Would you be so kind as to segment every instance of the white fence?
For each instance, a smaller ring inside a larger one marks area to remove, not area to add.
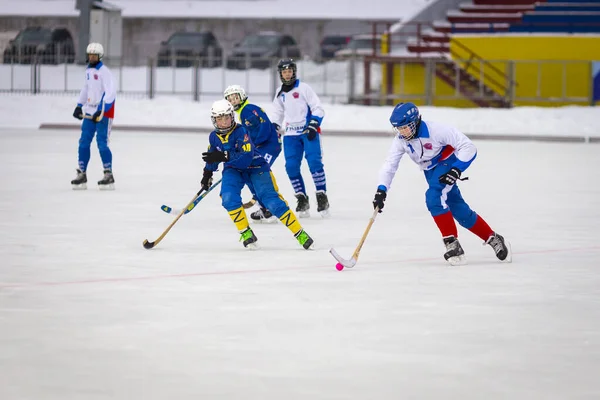
[[[129,95],[139,97],[150,97],[167,95],[191,98],[195,100],[212,100],[220,97],[227,86],[233,84],[242,85],[250,96],[258,100],[267,100],[272,98],[280,82],[276,68],[263,69],[232,70],[224,68],[189,68],[157,67],[150,61],[147,67],[123,67],[108,63],[115,79],[118,92],[122,95]],[[0,64],[0,92],[6,93],[15,92],[48,93],[67,93],[71,94],[80,90],[84,82],[85,66],[69,64],[54,65],[34,64],[27,65],[13,64]],[[306,81],[324,101],[331,103],[348,103],[354,96],[362,94],[364,77],[363,65],[360,61],[335,61],[319,64],[309,61],[298,61],[298,75],[300,79]],[[380,67],[374,67],[371,73],[371,87],[379,87],[381,79]]]

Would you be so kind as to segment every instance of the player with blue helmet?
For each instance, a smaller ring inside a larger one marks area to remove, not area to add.
[[[445,258],[451,265],[459,265],[466,261],[463,249],[458,240],[457,227],[455,221],[479,237],[493,248],[497,258],[502,261],[510,262],[512,257],[509,242],[491,228],[483,218],[470,208],[463,198],[457,184],[464,172],[476,158],[477,150],[472,141],[456,128],[436,122],[422,121],[420,111],[414,103],[401,103],[396,105],[390,117],[390,122],[396,134],[387,158],[380,172],[379,183],[372,205],[381,212],[389,189],[403,155],[408,155],[423,171],[428,184],[426,195],[426,205],[440,231],[446,248]]]

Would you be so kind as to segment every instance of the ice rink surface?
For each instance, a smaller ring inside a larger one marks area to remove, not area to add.
[[[246,251],[216,192],[208,195],[191,214],[185,215],[154,250],[144,250],[142,239],[155,240],[174,218],[159,209],[164,203],[181,209],[198,191],[203,165],[199,154],[207,147],[207,135],[113,132],[112,144],[117,191],[100,192],[95,183],[103,175],[94,143],[87,191],[72,191],[69,182],[75,175],[78,132],[0,129],[0,400],[157,399],[545,399],[600,399],[600,234],[599,145],[526,142],[476,141],[479,153],[460,186],[466,201],[513,245],[514,263],[499,264],[490,248],[469,232],[458,228],[470,264],[454,268],[445,264],[440,235],[424,204],[424,176],[408,158],[403,160],[382,214],[377,218],[355,269],[338,272],[328,250],[333,245],[344,257],[351,255],[371,215],[377,175],[392,139],[325,137],[324,146],[332,219],[324,220],[314,214],[302,224],[316,241],[316,251],[304,251],[282,225],[254,225],[262,250]],[[283,195],[295,208],[295,200],[281,158],[273,168]],[[309,195],[314,201],[314,187],[305,167]]]

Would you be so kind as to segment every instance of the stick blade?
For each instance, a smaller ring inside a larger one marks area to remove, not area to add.
[[[166,213],[170,213],[172,212],[172,208],[166,205],[162,205],[160,209]]]
[[[143,247],[146,249],[151,249],[153,248],[155,244],[154,242],[149,242],[146,238],[143,242]]]
[[[336,260],[346,268],[353,268],[356,264],[357,260],[354,258],[349,259],[351,260],[347,260],[341,257],[334,248],[331,248],[329,252]]]

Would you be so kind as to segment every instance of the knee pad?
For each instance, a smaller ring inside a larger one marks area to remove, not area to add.
[[[221,194],[222,206],[228,211],[232,211],[237,209],[242,206],[241,197],[239,194],[232,193],[230,192],[226,192],[228,193],[223,193]]]

